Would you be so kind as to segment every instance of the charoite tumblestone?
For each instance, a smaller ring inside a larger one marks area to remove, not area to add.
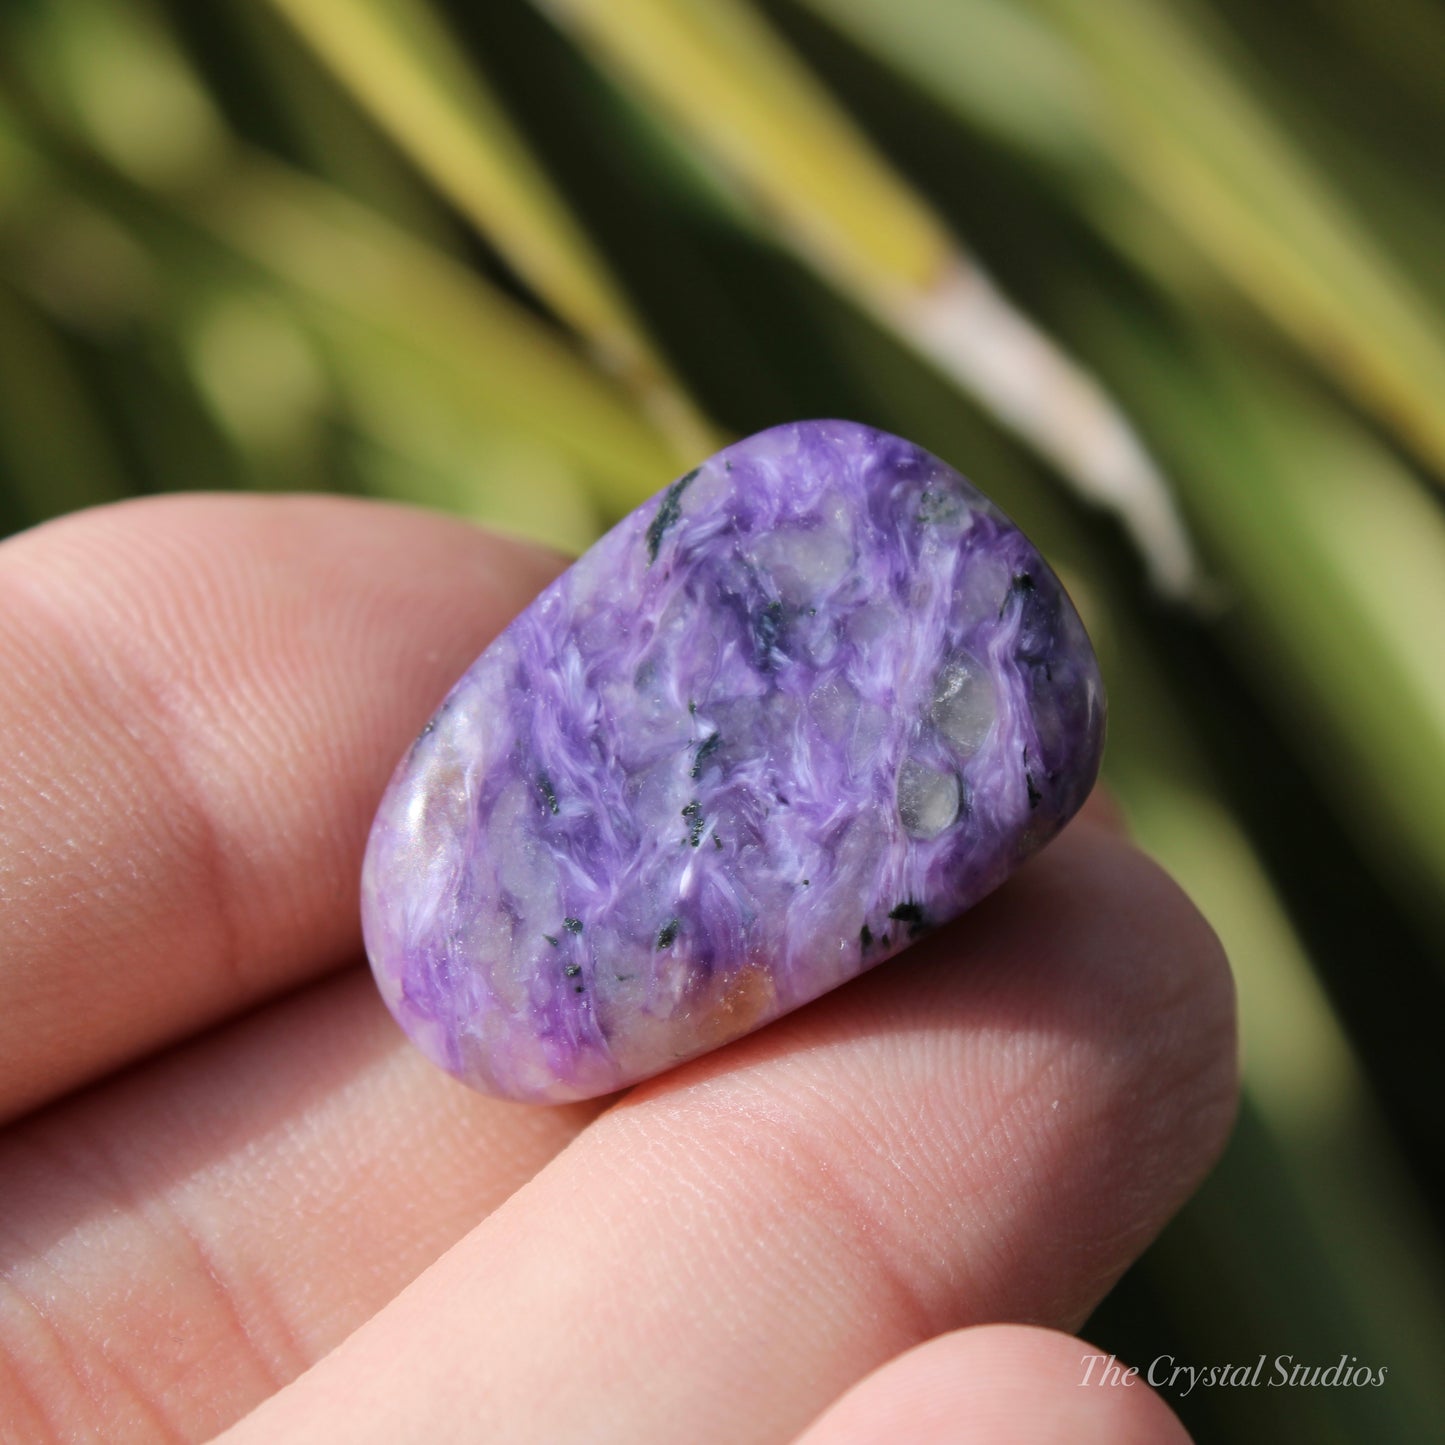
[[[398,767],[374,824],[363,872],[364,937],[381,991],[404,1028],[438,1064],[480,1089],[520,1099],[562,1101],[613,1091],[752,1030],[881,962],[990,891],[1076,812],[1093,784],[1102,745],[1105,700],[1090,642],[1057,579],[1021,532],[955,471],[911,443],[857,424],[830,421],[783,425],[728,447],[625,518],[518,615],[456,685]]]

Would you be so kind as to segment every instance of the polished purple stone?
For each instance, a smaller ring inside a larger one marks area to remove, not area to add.
[[[1092,647],[1060,583],[1024,535],[954,470],[913,444],[858,424],[826,421],[782,425],[725,449],[626,517],[520,614],[458,682],[401,763],[378,812],[364,864],[365,943],[383,995],[406,1031],[437,1063],[479,1089],[522,1100],[565,1101],[611,1092],[748,1032],[881,962],[988,893],[1078,810],[1097,775],[1106,706]]]

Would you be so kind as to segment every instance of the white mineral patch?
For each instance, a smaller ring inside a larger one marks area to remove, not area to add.
[[[848,749],[848,759],[850,767],[855,773],[862,771],[874,759],[888,726],[889,716],[885,709],[873,702],[863,702],[859,705],[857,720]]]
[[[560,916],[560,880],[556,860],[550,849],[535,839],[534,832],[539,800],[534,791],[539,786],[535,779],[517,779],[502,794],[488,822],[488,831],[496,836],[517,840],[513,845],[497,851],[496,868],[497,882],[521,911],[526,924],[542,931]]]
[[[813,667],[820,669],[827,666],[837,657],[841,642],[835,620],[824,612],[817,615],[799,618],[794,633],[800,638],[802,654]]]
[[[864,920],[862,902],[876,892],[880,861],[887,851],[889,837],[881,815],[873,810],[856,814],[847,824],[833,862],[833,873],[829,896],[838,900],[846,900],[857,909],[856,918],[846,917],[839,920],[844,936],[850,943],[856,941],[857,928]]]
[[[848,620],[847,627],[848,636],[855,646],[864,647],[889,637],[894,633],[897,621],[897,612],[888,606],[878,603],[868,603],[854,610]]]
[[[795,604],[803,604],[827,594],[842,581],[853,561],[854,551],[851,535],[831,517],[824,524],[808,528],[785,528],[761,537],[753,550],[758,562],[769,571],[783,600]]]
[[[699,514],[714,510],[732,493],[734,485],[732,476],[721,464],[711,462],[701,465],[697,474],[682,495],[680,505],[682,514],[692,519]]]
[[[957,626],[965,628],[996,619],[1004,605],[1012,579],[1008,566],[1002,558],[985,553],[970,557],[960,571],[955,585],[954,620]]]
[[[958,777],[952,773],[941,772],[912,758],[905,760],[899,772],[897,788],[897,799],[900,818],[909,834],[920,839],[934,839],[956,820],[960,806],[960,789]]]
[[[959,752],[970,757],[981,745],[996,717],[996,701],[991,680],[985,668],[968,653],[957,653],[940,671],[936,679],[930,713],[932,721]]]
[[[810,711],[818,728],[830,743],[840,744],[850,733],[858,713],[860,700],[858,694],[842,676],[827,679],[813,690],[809,700]]]
[[[655,764],[633,774],[627,785],[632,818],[641,836],[652,846],[672,846],[689,832],[690,820],[681,812],[697,790],[697,785],[689,776],[686,768],[680,765],[680,751],[672,751]]]
[[[497,911],[459,935],[453,953],[453,967],[458,978],[466,981],[463,986],[469,1002],[482,992],[479,987],[480,977],[468,979],[468,974],[478,972],[473,960],[481,961],[487,985],[507,1015],[514,1015],[526,1009],[537,954],[546,944],[536,931],[525,930],[526,938],[518,939],[516,927],[505,914]],[[494,1011],[480,1008],[482,1016]]]

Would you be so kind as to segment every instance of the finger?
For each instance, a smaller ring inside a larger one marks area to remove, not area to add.
[[[443,1075],[405,1042],[361,969],[323,982],[19,1123],[0,1140],[0,1440],[210,1438],[334,1346],[551,1158],[602,1105],[533,1110],[482,1097]]]
[[[204,1437],[237,1417],[338,1342],[550,1157],[601,1105],[565,1111],[520,1109],[479,1098],[427,1066],[390,1024],[368,979],[357,973],[308,991],[27,1121],[0,1140],[0,1270],[10,1287],[0,1297],[0,1403],[0,1437],[38,1435],[42,1418],[68,1421],[67,1434],[118,1434],[118,1421],[139,1421],[143,1437],[157,1419],[184,1438]],[[183,1358],[153,1348],[168,1332],[188,1341]]]
[[[1118,802],[1105,784],[1101,781],[1094,786],[1079,813],[1079,819],[1122,837],[1129,836],[1128,823]]]
[[[344,1438],[355,1441],[582,1439],[597,1441],[785,1441],[863,1374],[917,1342],[962,1324],[1015,1319],[1073,1328],[1197,1183],[1227,1134],[1235,1099],[1232,987],[1216,940],[1175,886],[1127,844],[1088,824],[1073,827],[998,894],[912,951],[745,1041],[633,1091],[369,1324],[235,1430],[234,1442]]]
[[[796,1445],[938,1445],[1189,1445],[1187,1434],[1168,1405],[1136,1374],[1079,1340],[1057,1332],[1024,1326],[978,1326],[938,1337],[890,1361],[853,1387],[797,1440]]]
[[[392,765],[455,676],[558,566],[551,555],[430,514],[342,499],[194,497],[131,503],[71,517],[0,545],[0,816],[0,1119],[359,953],[358,876],[366,828]]]

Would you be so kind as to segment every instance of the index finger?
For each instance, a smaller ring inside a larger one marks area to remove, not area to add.
[[[369,818],[396,758],[461,670],[562,564],[552,553],[438,516],[378,503],[330,498],[199,496],[133,502],[70,517],[0,545],[0,968],[0,1120],[359,954],[358,873]]]

